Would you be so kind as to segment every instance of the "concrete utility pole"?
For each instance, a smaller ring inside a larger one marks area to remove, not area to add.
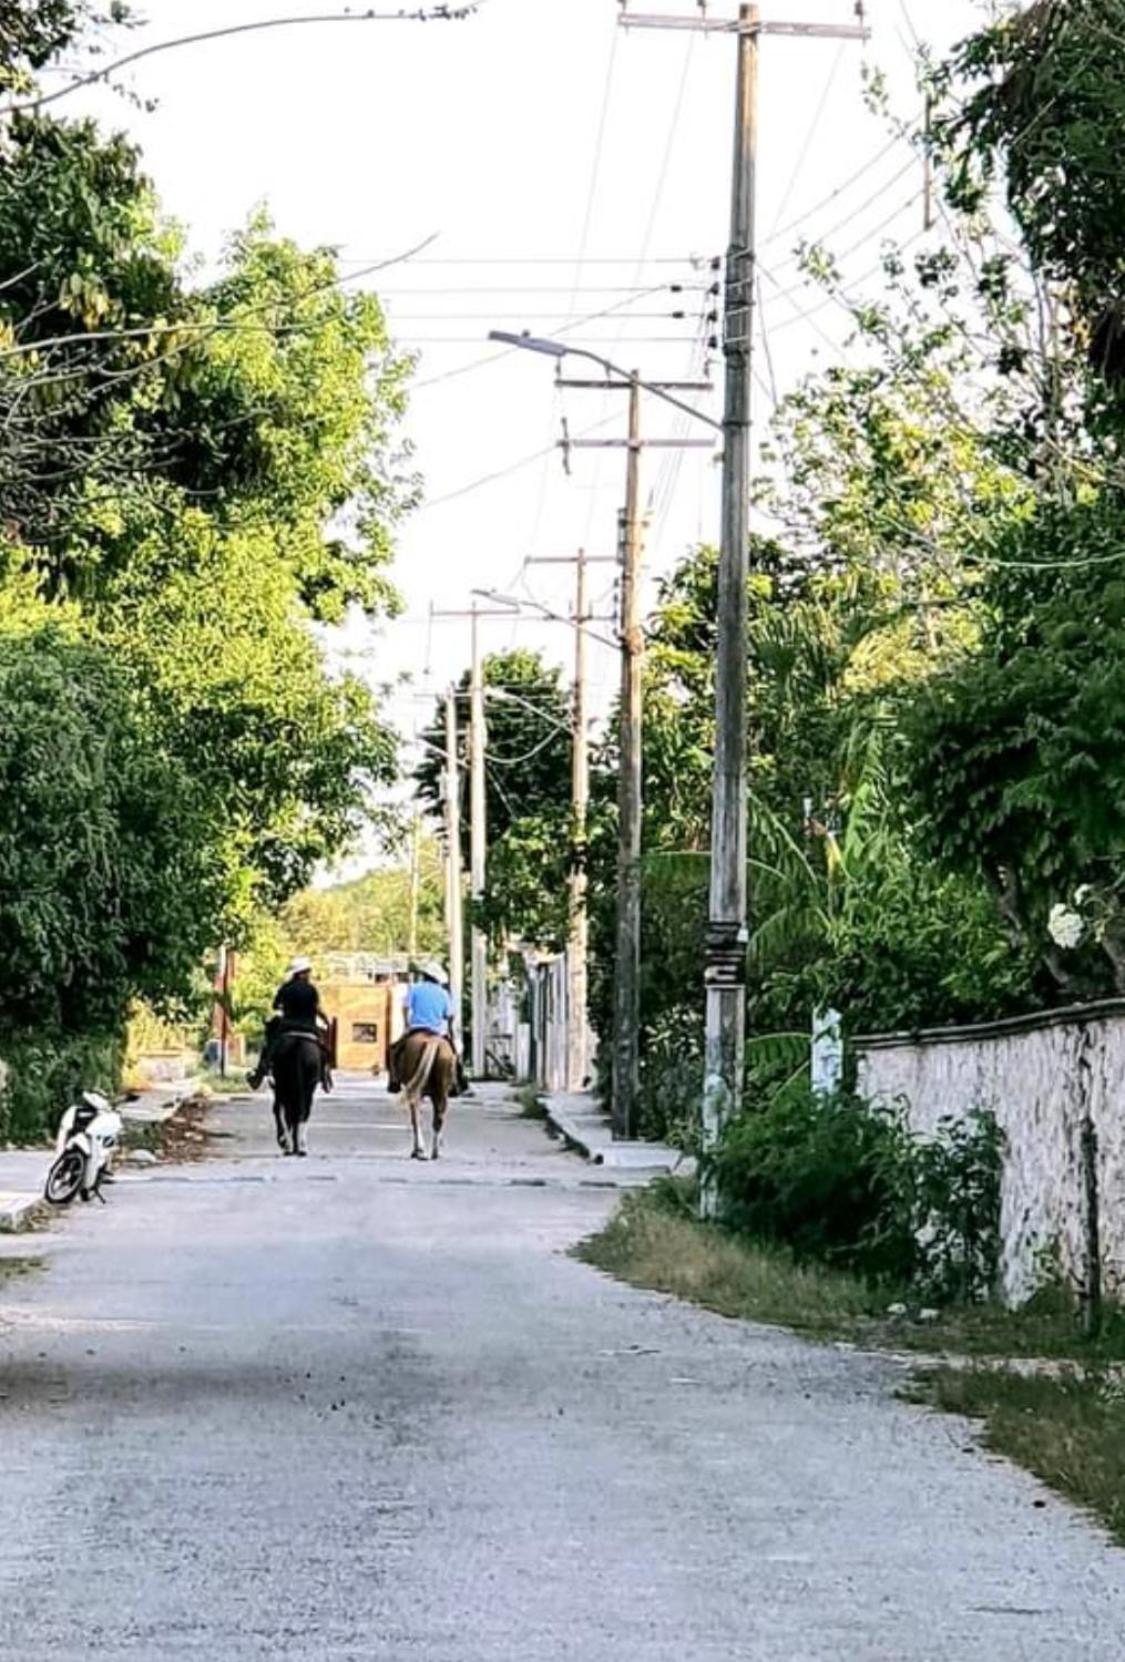
[[[589,935],[587,845],[589,791],[588,640],[588,561],[585,549],[579,549],[576,561],[574,718],[572,757],[572,856],[570,876],[570,909],[571,923],[568,996],[570,1020],[568,1026],[568,1085],[572,1091],[582,1091],[588,1075],[588,939]]]
[[[472,664],[470,690],[471,822],[471,892],[474,906],[483,902],[486,890],[487,842],[485,766],[487,735],[478,610],[474,607],[472,617]],[[471,935],[472,1072],[477,1079],[484,1079],[487,1070],[488,991],[487,986],[488,964],[487,937],[474,917]]]
[[[706,1002],[705,1069],[702,1118],[704,1148],[714,1149],[728,1117],[741,1101],[744,1081],[748,923],[747,858],[747,646],[753,330],[756,275],[756,178],[758,147],[759,43],[763,33],[802,38],[866,39],[861,0],[855,25],[763,23],[758,4],[741,3],[737,22],[700,16],[684,18],[622,15],[623,25],[735,33],[738,51],[731,227],[725,281],[724,356],[726,360],[721,558],[719,575],[716,680],[716,747],[713,786],[710,904],[704,975]],[[714,1215],[716,1196],[706,1185],[700,1197],[704,1215]]]
[[[463,935],[463,889],[460,832],[460,788],[458,747],[457,687],[453,683],[446,694],[446,762],[444,778],[446,840],[447,844],[446,919],[448,946],[449,989],[454,1010],[454,1036],[460,1050],[461,1043],[464,942]]]
[[[625,1140],[635,1135],[639,1082],[639,1051],[642,893],[643,746],[643,694],[644,640],[641,610],[641,568],[643,537],[640,516],[640,389],[636,372],[630,377],[626,498],[622,527],[622,669],[618,811],[619,815],[619,857],[615,986],[613,1127],[616,1136]]]

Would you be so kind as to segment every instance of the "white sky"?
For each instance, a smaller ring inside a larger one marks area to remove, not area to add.
[[[698,344],[710,273],[691,264],[722,253],[727,232],[735,46],[732,37],[618,30],[619,0],[491,0],[477,19],[450,25],[359,23],[285,29],[191,47],[136,65],[126,83],[158,107],[148,114],[104,93],[81,93],[56,109],[92,108],[139,139],[167,210],[187,225],[192,249],[213,260],[226,234],[265,201],[283,232],[307,244],[332,243],[353,268],[439,235],[424,257],[387,273],[381,286],[396,337],[422,354],[408,427],[428,502],[403,530],[396,573],[409,613],[377,636],[365,625],[350,642],[377,681],[409,672],[438,686],[459,673],[469,654],[467,625],[428,623],[429,606],[463,607],[475,586],[522,591],[565,613],[572,580],[566,568],[524,567],[529,556],[612,552],[625,458],[619,450],[577,454],[569,481],[556,454],[516,466],[557,439],[564,414],[573,431],[621,432],[622,395],[555,392],[550,361],[517,351],[496,358],[484,340],[491,326],[559,332],[651,377],[697,378],[705,358]],[[908,116],[917,105],[909,48],[912,28],[942,50],[980,19],[977,0],[867,0],[871,45],[773,39],[763,42],[760,201],[764,300],[759,415],[767,418],[771,393],[828,360],[847,330],[836,307],[800,284],[791,251],[799,235],[825,236],[857,279],[876,265],[881,239],[921,231],[921,169],[903,144],[886,151],[888,131],[862,102],[864,59],[886,70],[896,108]],[[665,572],[691,543],[715,535],[720,481],[709,452],[652,452],[643,470],[655,513],[647,554],[649,576]],[[142,41],[259,18],[335,9],[331,0],[147,0]],[[764,17],[780,21],[853,22],[853,0],[763,0]],[[524,641],[570,662],[567,629],[488,623],[488,648]],[[600,707],[609,703],[617,674],[613,653],[599,647],[592,662]],[[697,0],[630,0],[630,10],[695,14]],[[672,413],[650,402],[645,420],[652,437],[681,431]],[[734,16],[737,0],[711,0],[711,16]],[[575,320],[613,306],[611,317],[577,325]],[[398,704],[408,724],[418,703]],[[700,401],[719,414],[718,392]]]

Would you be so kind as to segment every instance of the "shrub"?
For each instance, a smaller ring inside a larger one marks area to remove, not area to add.
[[[992,1296],[998,1284],[1001,1249],[1001,1183],[1004,1149],[1004,1136],[991,1113],[979,1110],[963,1120],[943,1119],[936,1139],[913,1143],[916,1233],[921,1257],[920,1271],[931,1293],[940,1300],[969,1302]]]
[[[112,1094],[119,1086],[125,1043],[120,1033],[82,1035],[38,1034],[4,1040],[2,1059],[8,1075],[0,1095],[0,1142],[34,1143],[55,1132],[61,1114],[82,1089],[101,1089]]]
[[[992,1117],[981,1112],[964,1122],[945,1122],[932,1142],[913,1138],[900,1112],[874,1107],[846,1093],[829,1097],[791,1090],[776,1094],[765,1108],[751,1109],[732,1122],[714,1163],[726,1224],[760,1241],[788,1246],[799,1263],[815,1260],[859,1273],[871,1282],[915,1286],[935,1300],[978,1299],[993,1292],[998,1262],[1002,1138]]]
[[[916,1252],[908,1194],[904,1194],[904,1175],[908,1168],[907,1137],[898,1116],[872,1109],[845,1094],[827,1098],[806,1091],[781,1093],[765,1109],[749,1110],[732,1123],[717,1157],[716,1171],[726,1222],[755,1239],[787,1245],[799,1261],[818,1260],[855,1271],[874,1280],[907,1280],[914,1272]]]

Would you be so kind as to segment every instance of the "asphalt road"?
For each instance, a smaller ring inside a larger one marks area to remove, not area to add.
[[[563,1662],[1118,1662],[1125,1642],[1125,1557],[1027,1477],[975,1450],[966,1427],[897,1403],[893,1367],[728,1322],[613,1284],[565,1256],[566,1247],[606,1217],[614,1197],[583,1182],[592,1173],[498,1103],[456,1107],[444,1165],[414,1166],[400,1109],[364,1086],[348,1086],[318,1109],[309,1161],[283,1161],[271,1151],[264,1104],[223,1111],[216,1159],[121,1182],[106,1209],[76,1211],[40,1242],[49,1262],[43,1274],[0,1285],[0,1654],[17,1662],[124,1659],[304,1662]]]

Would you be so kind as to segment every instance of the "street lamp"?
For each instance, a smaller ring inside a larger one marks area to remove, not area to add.
[[[635,381],[640,388],[717,431],[723,431],[723,424],[697,408],[673,396],[665,387],[646,381],[595,352],[546,338],[492,329],[489,333],[488,340],[547,356],[559,361],[568,356],[578,357],[597,364],[609,375],[617,375],[626,387]]]

